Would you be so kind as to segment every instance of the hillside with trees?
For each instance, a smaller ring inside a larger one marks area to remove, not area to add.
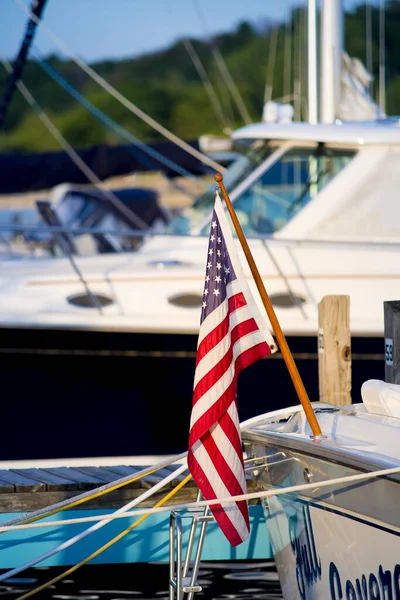
[[[232,95],[215,58],[221,56],[252,121],[260,120],[267,85],[273,99],[292,98],[296,87],[302,91],[302,101],[296,104],[297,117],[306,119],[306,11],[299,8],[292,11],[288,23],[270,24],[241,23],[236,30],[209,40],[192,39],[178,41],[165,50],[130,59],[100,62],[90,65],[120,92],[154,119],[183,139],[193,139],[204,133],[218,134],[243,125],[243,117]],[[131,113],[97,85],[72,62],[56,56],[47,56],[41,65],[33,48],[31,58],[24,70],[23,81],[39,104],[46,112],[72,146],[81,148],[100,143],[117,144],[125,142],[116,132],[95,117],[53,79],[48,74],[48,68],[54,69],[68,84],[98,109],[143,142],[152,142],[161,139],[160,135]],[[8,109],[4,132],[0,137],[0,151],[41,151],[59,148],[59,144],[46,129],[17,90]],[[379,9],[372,6],[370,45],[366,44],[366,3],[345,14],[345,47],[350,56],[359,58],[365,64],[368,53],[372,60],[372,70],[375,78],[372,91],[374,98],[378,98],[379,44]],[[400,114],[400,0],[392,0],[386,3],[385,45],[386,51],[386,93],[388,114]],[[191,58],[187,48],[194,49],[212,85],[219,104],[219,113],[216,112]],[[0,91],[4,91],[6,72],[2,69],[0,73]]]

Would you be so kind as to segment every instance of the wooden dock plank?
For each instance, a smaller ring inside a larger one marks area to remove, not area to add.
[[[48,472],[51,472],[55,471],[58,475],[72,481],[76,483],[79,490],[89,490],[103,485],[104,481],[98,478],[78,470],[78,469],[70,467],[59,467],[55,468],[44,469]]]
[[[79,466],[76,469],[89,476],[97,478],[102,481],[102,484],[109,483],[117,480],[121,478],[116,472],[112,471],[105,467],[84,467]]]
[[[24,469],[19,469],[18,473],[22,475],[41,482],[45,484],[48,491],[63,491],[61,490],[71,491],[79,489],[77,483],[59,475],[54,470],[50,471],[39,468],[28,468]]]
[[[162,479],[170,475],[179,468],[180,465],[174,464],[176,465],[171,465],[171,468],[163,468],[157,471],[156,474],[157,475]],[[176,476],[172,481],[172,486],[174,486],[179,482],[183,480],[187,475],[187,473],[183,472]]]
[[[145,476],[142,480],[142,487],[150,488],[154,484],[158,483],[166,477],[172,474],[180,465],[171,465],[171,468],[164,468],[160,469],[153,473]],[[128,466],[123,465],[119,466],[112,466],[109,468],[114,470],[120,474],[120,476],[128,475],[130,470],[135,468],[135,467],[127,465]],[[170,482],[169,487],[174,487],[178,482],[183,480],[186,475],[185,474],[181,474]],[[147,467],[139,467],[141,468],[136,470],[140,470]]]
[[[144,465],[111,465],[102,467],[81,466],[77,467],[54,467],[22,469],[0,470],[0,513],[27,512],[41,508],[68,499],[72,499],[82,490],[88,490],[108,484],[148,468]],[[133,482],[113,491],[92,499],[82,505],[89,509],[111,509],[118,508],[135,498],[139,497],[145,489],[148,489],[172,473],[178,468],[179,464],[172,464],[164,467],[140,480]],[[168,504],[173,504],[178,500],[184,502],[196,500],[197,489],[192,480]],[[140,504],[141,507],[151,507],[170,490],[170,486],[162,489]],[[173,487],[186,476],[186,472],[175,477],[171,485]]]
[[[14,493],[15,491],[15,486],[12,484],[8,482],[1,480],[0,481],[0,494],[5,494]]]
[[[140,480],[141,487],[148,489],[149,488],[158,483],[166,476],[171,474],[171,472],[176,469],[166,470],[160,469],[147,475]],[[135,468],[139,471],[150,467],[152,465],[146,465],[138,467],[129,466],[130,465],[118,466],[118,472],[122,472],[122,466],[127,470],[131,468]],[[115,467],[113,466],[109,468],[115,469]]]
[[[17,471],[1,469],[0,472],[0,479],[8,484],[13,486],[16,492],[31,492],[46,491],[46,485],[42,482],[23,475],[20,471]]]
[[[116,478],[122,478],[130,475],[134,476],[137,472],[141,471],[144,467],[140,466],[118,465],[113,465],[108,467],[115,475]],[[144,488],[148,489],[151,485],[145,482],[145,478],[142,478],[136,481],[135,481],[124,487],[130,487],[138,489],[139,488]]]

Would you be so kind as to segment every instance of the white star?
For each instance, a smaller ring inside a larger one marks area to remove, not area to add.
[[[208,288],[205,288],[204,290],[204,294],[205,296],[208,295],[209,291]]]
[[[204,301],[202,305],[202,306],[204,310],[207,306],[207,303]]]
[[[210,262],[207,263],[207,267],[209,270],[212,266],[212,263]]]
[[[209,275],[206,275],[205,280],[207,282],[209,282],[210,279]]]
[[[221,278],[218,274],[215,278],[215,282],[219,283],[221,280]]]
[[[214,252],[214,251],[211,247],[208,253],[211,257],[212,256]]]
[[[210,241],[214,242],[213,241],[215,240],[215,236],[213,235],[210,236]]]
[[[219,288],[218,290],[217,288],[213,290],[213,294],[216,296],[218,296],[220,293]]]
[[[222,267],[221,263],[216,263],[216,267],[219,271]]]
[[[211,225],[213,229],[217,227],[217,223],[216,221],[212,221],[212,224]]]
[[[226,274],[230,273],[230,269],[229,268],[225,266],[224,269],[224,270]]]
[[[217,243],[220,244],[221,242],[221,237],[218,237],[217,239]]]
[[[218,248],[217,252],[217,256],[219,256],[220,258],[221,254],[221,252]]]

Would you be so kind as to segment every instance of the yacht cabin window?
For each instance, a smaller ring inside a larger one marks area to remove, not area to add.
[[[289,150],[267,170],[249,184],[247,188],[236,198],[234,206],[244,232],[247,236],[262,234],[271,234],[279,230],[335,177],[348,163],[354,155],[354,151],[332,149],[322,146],[315,148],[305,148],[297,147]]]
[[[282,144],[265,140],[250,140],[234,149],[243,154],[232,164],[224,175],[224,182],[232,200],[245,234],[251,237],[278,231],[348,164],[355,154],[356,150],[331,148],[322,144],[309,146],[288,146],[287,150],[282,152]],[[209,222],[214,201],[216,185],[214,182],[208,190],[195,201],[193,205],[183,210],[172,220],[167,229],[173,233],[186,234],[197,231],[204,235],[209,235]],[[261,169],[264,162],[266,169]]]

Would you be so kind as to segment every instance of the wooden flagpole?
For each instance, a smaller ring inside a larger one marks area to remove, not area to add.
[[[250,268],[275,335],[279,347],[281,351],[293,383],[305,413],[315,439],[322,439],[322,432],[303,383],[281,327],[275,313],[274,309],[264,285],[235,211],[224,184],[222,175],[218,173],[213,177],[219,186],[237,234]]]

